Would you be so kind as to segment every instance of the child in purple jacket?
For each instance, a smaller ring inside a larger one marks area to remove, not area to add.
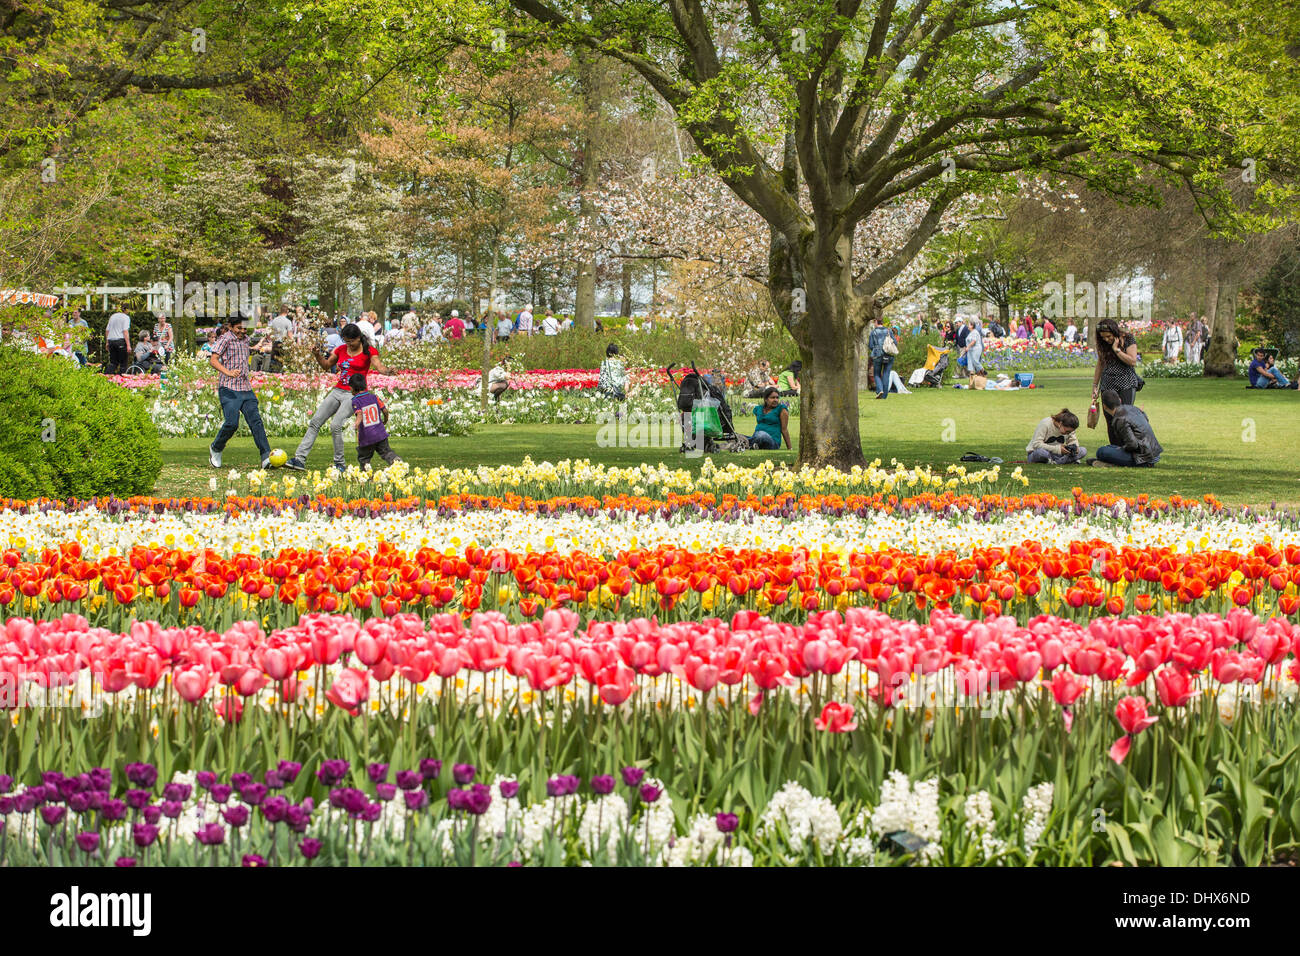
[[[385,404],[373,393],[368,390],[365,375],[357,373],[350,376],[349,383],[353,395],[352,406],[356,419],[358,464],[363,468],[368,468],[372,457],[376,453],[390,465],[399,459],[389,446],[386,425],[388,414]]]

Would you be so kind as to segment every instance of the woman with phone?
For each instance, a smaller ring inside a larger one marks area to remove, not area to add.
[[[1138,356],[1136,338],[1122,328],[1114,319],[1105,318],[1098,321],[1096,327],[1096,341],[1097,363],[1095,369],[1091,404],[1097,405],[1101,391],[1112,390],[1119,395],[1122,405],[1129,406],[1134,404],[1137,391],[1145,384],[1137,373]],[[1109,444],[1117,445],[1111,414],[1103,409],[1107,423]]]

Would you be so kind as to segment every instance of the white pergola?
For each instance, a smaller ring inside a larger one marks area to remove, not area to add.
[[[85,297],[85,308],[90,309],[92,305],[92,297],[101,297],[103,311],[108,311],[110,296],[141,294],[146,297],[148,311],[164,310],[170,307],[171,299],[171,287],[165,283],[159,282],[150,286],[142,287],[113,286],[103,285],[92,288],[76,286],[57,286],[54,290],[55,294],[62,296],[63,307],[67,308],[69,297]]]

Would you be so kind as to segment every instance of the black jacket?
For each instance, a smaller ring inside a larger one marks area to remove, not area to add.
[[[1118,408],[1112,418],[1116,444],[1132,454],[1138,465],[1153,465],[1159,461],[1163,451],[1152,430],[1148,419],[1140,409],[1134,406],[1125,405]]]

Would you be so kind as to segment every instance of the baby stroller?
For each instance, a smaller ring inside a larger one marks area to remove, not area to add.
[[[927,360],[925,364],[925,371],[920,384],[936,388],[942,385],[943,376],[949,364],[950,349],[939,349],[931,345],[927,347]]]
[[[685,374],[679,383],[672,373],[677,366],[671,365],[664,369],[670,380],[678,389],[677,408],[682,420],[683,442],[679,449],[682,454],[692,451],[710,453],[718,451],[741,452],[749,448],[749,438],[735,434],[731,410],[726,398],[723,383],[720,379],[701,374],[692,363],[690,372]]]

